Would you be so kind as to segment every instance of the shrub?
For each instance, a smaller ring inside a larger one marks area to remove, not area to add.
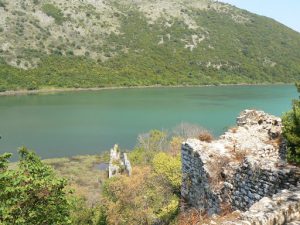
[[[167,141],[167,134],[165,131],[155,130],[151,130],[150,132],[143,134],[139,135],[138,138],[138,147],[142,148],[148,151],[161,151],[166,150],[168,144]]]
[[[7,2],[3,0],[0,0],[0,7],[1,7],[5,8],[7,4]]]
[[[37,86],[36,82],[34,82],[30,83],[27,87],[27,90],[37,90],[38,88],[38,84]]]
[[[170,141],[169,146],[169,152],[174,156],[176,156],[180,155],[181,149],[181,145],[184,140],[182,137],[174,136],[173,136]]]
[[[300,100],[294,100],[293,103],[293,109],[285,114],[282,119],[283,119],[283,134],[286,139],[288,143],[288,148],[287,157],[288,161],[298,164],[300,164]],[[300,83],[296,84],[299,93],[300,91]]]
[[[199,126],[194,124],[186,123],[184,122],[177,126],[173,129],[173,133],[177,136],[181,137],[185,139],[190,138],[198,138],[199,134],[206,131],[205,129]]]
[[[171,189],[165,181],[165,180],[156,175],[151,172],[151,168],[147,167],[135,167],[131,177],[123,176],[115,177],[106,181],[103,188],[104,201],[107,211],[107,220],[109,224],[169,224],[178,210],[178,197],[174,195]]]
[[[19,150],[20,160],[16,169],[8,169],[8,160],[12,154],[5,154],[0,156],[0,203],[0,224],[70,224],[70,205],[67,199],[66,183],[65,179],[57,178],[52,169],[44,164],[42,162],[33,152],[29,151],[24,147]]]
[[[7,90],[5,86],[0,86],[0,92],[5,92]]]
[[[72,213],[71,211],[72,224],[81,225],[106,225],[106,218],[105,209],[104,207],[99,205],[93,206],[89,206],[87,205],[85,200],[81,198],[73,198],[72,201]]]
[[[198,139],[201,141],[207,142],[209,143],[214,139],[212,134],[210,132],[206,131],[203,131],[199,134]]]
[[[154,157],[152,156],[147,156],[146,153],[148,153],[144,150],[146,149],[140,148],[136,148],[134,149],[130,152],[128,156],[129,156],[130,162],[134,165],[146,164],[150,162],[150,158],[151,159]]]
[[[44,4],[42,7],[42,11],[49,16],[50,16],[54,18],[56,23],[60,25],[64,22],[65,19],[63,13],[59,8],[52,4]]]
[[[180,193],[180,190],[182,178],[181,165],[181,161],[180,156],[174,157],[171,156],[163,152],[156,154],[153,159],[153,167],[156,174],[163,177],[168,180],[168,181],[174,189],[175,192]]]

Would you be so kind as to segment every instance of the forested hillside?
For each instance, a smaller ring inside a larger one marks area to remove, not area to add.
[[[253,14],[226,4],[207,0],[176,0],[153,1],[143,0],[86,0],[78,1],[56,0],[0,0],[0,90],[35,89],[53,87],[99,87],[118,86],[208,84],[233,83],[293,82],[300,78],[300,34],[271,19]]]

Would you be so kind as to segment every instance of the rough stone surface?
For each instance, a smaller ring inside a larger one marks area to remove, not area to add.
[[[284,190],[277,194],[275,194],[272,198],[264,197],[258,202],[251,206],[249,210],[241,215],[241,219],[234,221],[230,221],[222,223],[222,225],[241,225],[245,224],[258,225],[262,224],[265,225],[299,225],[300,223],[300,187],[290,190]]]
[[[109,178],[113,177],[124,172],[127,172],[128,175],[131,176],[132,170],[131,164],[128,158],[126,153],[121,154],[118,145],[114,145],[114,147],[110,150],[110,154],[109,171]]]
[[[237,119],[237,127],[232,128],[218,139],[209,143],[204,142],[194,139],[188,139],[182,146],[182,164],[183,180],[181,193],[183,197],[190,205],[210,214],[218,214],[225,205],[241,211],[247,211],[252,205],[265,197],[270,197],[284,189],[290,190],[299,186],[300,178],[300,172],[299,168],[289,165],[285,161],[285,156],[286,148],[281,136],[281,119],[265,113],[261,111],[249,110],[244,110]]]

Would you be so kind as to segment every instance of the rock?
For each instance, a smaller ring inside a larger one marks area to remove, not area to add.
[[[109,169],[108,167],[109,173],[109,178],[110,178],[122,173],[127,172],[127,173],[130,177],[132,172],[131,164],[128,158],[126,153],[121,154],[118,145],[114,145],[114,146],[110,151],[110,156]]]
[[[293,166],[289,166],[278,156],[285,154],[278,144],[272,144],[272,140],[281,136],[281,129],[282,127],[280,118],[267,114],[261,111],[249,110],[244,110],[237,119],[237,127],[234,131],[230,130],[223,135],[217,140],[208,143],[193,139],[188,139],[182,146],[182,165],[183,171],[182,196],[191,205],[199,209],[205,209],[205,211],[211,214],[220,212],[221,204],[225,202],[231,205],[232,208],[244,211],[249,210],[261,212],[257,207],[273,209],[276,205],[272,204],[267,204],[267,197],[279,192],[284,189],[294,187],[297,189],[300,182],[300,169]],[[287,199],[290,204],[292,199]],[[258,206],[255,203],[260,202]],[[197,182],[201,179],[201,183]]]

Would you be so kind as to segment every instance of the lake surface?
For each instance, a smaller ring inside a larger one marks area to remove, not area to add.
[[[15,153],[18,147],[23,145],[35,150],[42,158],[46,158],[77,155],[82,154],[94,154],[107,150],[117,143],[124,149],[132,148],[136,143],[137,135],[153,129],[163,129],[170,130],[182,122],[187,122],[197,124],[210,130],[216,135],[220,135],[230,126],[234,125],[239,112],[247,108],[252,108],[264,110],[269,113],[279,116],[291,108],[291,99],[297,98],[296,88],[292,85],[272,85],[270,86],[230,86],[183,88],[154,88],[107,90],[83,92],[72,92],[42,95],[20,96],[6,96],[0,97],[0,136],[0,153],[7,152]]]

